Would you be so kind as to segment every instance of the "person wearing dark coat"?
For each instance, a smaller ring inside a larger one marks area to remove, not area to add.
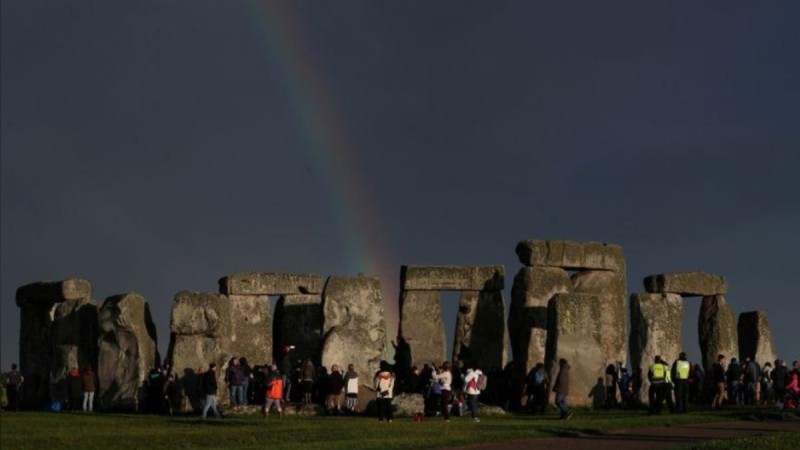
[[[202,390],[205,397],[204,407],[202,413],[202,418],[205,419],[209,410],[213,412],[216,418],[222,418],[217,407],[217,392],[218,388],[217,375],[217,367],[216,363],[211,363],[209,366],[209,370],[203,375],[202,386]]]
[[[560,412],[560,418],[565,420],[571,418],[572,414],[569,410],[567,404],[567,396],[569,395],[570,381],[570,366],[565,358],[559,360],[559,372],[557,376],[553,387],[553,391],[556,395],[555,403]]]

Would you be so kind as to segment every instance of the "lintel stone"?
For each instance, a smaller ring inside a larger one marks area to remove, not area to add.
[[[320,276],[308,274],[264,273],[248,272],[226,276],[219,280],[220,293],[224,294],[257,295],[281,295],[304,294],[321,294],[324,287],[324,279]]]
[[[704,296],[725,295],[728,289],[726,280],[724,277],[703,272],[696,271],[694,272],[680,272],[657,274],[649,276],[644,279],[644,285],[647,292],[652,293],[672,293],[679,294],[683,296]]]
[[[504,289],[504,266],[500,265],[492,266],[426,266],[404,265],[401,269],[401,290],[473,291],[498,291]]]
[[[625,261],[621,246],[617,245],[597,242],[581,242],[561,240],[523,240],[516,245],[516,253],[521,263],[526,266],[550,266],[578,270],[608,270],[624,272],[625,268]]]

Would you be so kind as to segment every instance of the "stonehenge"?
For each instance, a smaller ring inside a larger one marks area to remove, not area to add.
[[[777,352],[773,341],[768,319],[767,314],[763,311],[742,312],[739,316],[737,329],[740,357],[741,361],[748,357],[752,358],[762,366],[767,362],[773,363],[777,357]]]
[[[581,242],[558,240],[523,240],[516,245],[516,253],[523,266],[514,278],[508,327],[514,359],[528,371],[536,364],[547,360],[546,347],[548,328],[548,302],[558,294],[575,293],[592,294],[601,304],[600,313],[600,323],[604,330],[602,338],[603,354],[608,364],[627,360],[626,265],[621,246],[595,242]]]
[[[505,304],[502,292],[505,271],[503,266],[421,266],[407,265],[401,267],[401,313],[400,332],[411,348],[412,364],[421,366],[432,361],[440,364],[446,352],[446,340],[441,308],[441,291],[461,291],[458,310],[452,357],[453,362],[473,360],[484,370],[505,366],[505,350],[508,339],[505,323]]]
[[[398,348],[410,349],[410,364],[440,363],[448,358],[441,292],[454,291],[460,294],[451,357],[453,363],[474,362],[486,372],[505,367],[509,344],[515,362],[527,371],[542,361],[552,380],[557,376],[559,359],[566,358],[572,367],[570,405],[589,406],[609,364],[625,363],[642,377],[639,401],[647,401],[647,371],[657,354],[672,363],[682,350],[683,298],[701,297],[698,331],[703,366],[708,374],[718,353],[730,357],[752,357],[762,364],[777,357],[765,311],[746,312],[736,317],[725,297],[729,289],[725,277],[701,272],[660,273],[643,278],[644,292],[627,295],[626,261],[620,245],[558,240],[520,240],[515,249],[522,266],[513,279],[508,317],[504,298],[505,266],[401,266],[400,276]],[[245,357],[253,364],[280,363],[285,346],[295,346],[290,362],[308,359],[325,366],[353,364],[363,378],[359,395],[362,408],[374,397],[370,379],[382,360],[390,360],[384,299],[379,279],[367,275],[323,277],[311,274],[243,272],[219,278],[217,292],[180,291],[173,297],[170,321],[170,338],[165,360],[179,378],[183,392],[182,410],[199,409],[195,388],[199,369],[217,363],[220,402],[227,401],[224,374],[231,356]],[[98,407],[105,409],[137,410],[143,385],[150,369],[160,364],[155,328],[146,299],[134,292],[108,297],[101,305],[92,298],[92,284],[82,278],[24,284],[16,291],[16,303],[20,309],[20,367],[26,378],[21,397],[23,407],[31,408],[66,399],[69,368],[94,369],[98,380]]]

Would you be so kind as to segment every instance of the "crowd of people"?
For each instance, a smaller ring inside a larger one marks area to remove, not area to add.
[[[569,361],[560,359],[552,381],[543,363],[536,363],[526,374],[524,365],[511,362],[502,368],[490,368],[485,374],[467,354],[453,362],[429,362],[420,367],[412,365],[409,345],[400,336],[395,346],[395,365],[382,360],[375,374],[359,374],[352,363],[345,368],[334,363],[330,367],[318,366],[311,358],[297,359],[294,346],[283,347],[279,364],[250,365],[245,357],[233,357],[226,362],[223,375],[215,362],[185,372],[179,377],[167,363],[150,370],[139,391],[135,407],[137,411],[172,415],[189,407],[206,419],[209,415],[222,418],[216,399],[220,392],[219,379],[224,382],[230,407],[260,404],[263,417],[267,417],[274,410],[281,418],[285,404],[320,405],[329,415],[352,414],[359,410],[359,391],[362,384],[374,392],[375,407],[380,422],[394,421],[392,400],[398,394],[420,394],[424,400],[424,410],[415,415],[415,420],[437,417],[449,422],[451,415],[470,415],[474,421],[480,421],[478,402],[499,406],[507,410],[544,414],[552,398],[561,419],[569,419],[572,415],[567,404],[572,376]],[[683,352],[672,365],[657,355],[644,376],[638,369],[630,372],[621,363],[609,364],[590,395],[596,408],[642,408],[646,396],[650,414],[660,414],[665,403],[671,413],[685,413],[690,405],[709,405],[714,408],[730,405],[767,405],[782,409],[797,409],[800,395],[800,364],[795,360],[790,368],[782,359],[762,365],[748,357],[742,362],[719,355],[708,376],[700,365],[689,362]],[[90,367],[82,371],[72,367],[64,381],[67,388],[63,398],[54,400],[50,409],[93,412],[98,379]],[[7,398],[6,410],[18,410],[19,392],[25,378],[14,363],[0,384]],[[648,383],[647,392],[642,392],[645,379]]]

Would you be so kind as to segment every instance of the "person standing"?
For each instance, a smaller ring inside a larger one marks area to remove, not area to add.
[[[772,387],[772,366],[771,362],[768,361],[764,364],[761,376],[760,385],[761,390],[760,403],[765,405],[769,405],[772,401],[773,390]]]
[[[9,411],[17,411],[19,408],[19,395],[20,389],[24,381],[24,376],[18,370],[16,362],[11,364],[11,371],[6,374],[5,381],[6,393],[8,401],[7,407]]]
[[[345,390],[345,407],[347,412],[354,414],[357,404],[359,385],[359,378],[357,373],[354,368],[354,364],[348,364],[348,370],[345,374],[344,378]]]
[[[293,365],[291,358],[292,357],[291,352],[295,349],[295,345],[287,345],[282,348],[283,353],[280,364],[281,364],[280,371],[281,369],[284,393],[284,400],[288,403],[290,400],[292,383]]]
[[[560,419],[566,420],[572,418],[572,413],[569,411],[567,403],[567,396],[569,395],[570,379],[570,366],[565,358],[561,358],[559,361],[559,372],[557,376],[553,387],[553,391],[556,394],[555,403],[560,412]]]
[[[606,409],[616,408],[618,404],[616,388],[618,383],[619,373],[616,364],[608,364],[606,368],[605,375],[606,400],[605,405]]]
[[[341,399],[344,388],[344,380],[337,364],[333,364],[331,367],[331,372],[326,381],[326,407],[329,413],[338,415],[341,411]]]
[[[393,411],[392,402],[395,380],[395,376],[391,371],[389,365],[386,361],[381,361],[379,371],[376,375],[374,381],[374,385],[376,393],[376,399],[378,412],[379,422],[387,422],[391,423],[393,420]]]
[[[73,367],[70,370],[68,374],[68,388],[70,403],[70,410],[75,411],[80,411],[82,407],[82,403],[84,396],[84,387],[81,375],[78,369]]]
[[[715,395],[712,401],[712,410],[721,407],[727,399],[726,390],[726,379],[725,356],[722,354],[718,354],[717,360],[712,369],[712,374],[713,380],[716,390]]]
[[[741,367],[736,358],[731,358],[731,359],[726,372],[726,380],[728,387],[728,396],[730,401],[735,405],[739,405],[743,403],[743,390],[741,389],[742,373]]]
[[[450,413],[452,394],[452,367],[449,362],[445,361],[442,365],[441,371],[435,371],[434,376],[441,385],[441,407],[442,413],[446,422],[450,422]]]
[[[93,412],[93,406],[96,389],[96,380],[95,373],[88,366],[82,374],[83,390],[83,401],[82,408],[84,412]]]
[[[163,389],[163,399],[164,409],[171,417],[178,408],[179,396],[179,389],[176,382],[174,374],[170,373],[166,378]]]
[[[660,414],[663,403],[669,393],[668,376],[669,378],[669,369],[663,361],[660,356],[655,356],[654,363],[648,370],[648,378],[650,385],[648,396],[650,404],[649,414]]]
[[[691,365],[687,358],[685,353],[681,352],[678,360],[673,363],[672,372],[672,379],[674,380],[675,390],[675,395],[676,413],[686,413],[689,399],[689,380],[691,369]]]
[[[204,372],[202,383],[202,390],[205,398],[202,413],[202,419],[206,419],[208,411],[211,410],[216,418],[222,419],[217,407],[217,393],[218,389],[217,374],[217,363],[210,363],[208,371]]]
[[[465,384],[466,388],[465,391],[467,398],[467,404],[475,422],[480,422],[478,406],[478,399],[481,392],[479,386],[479,382],[482,376],[484,376],[481,370],[473,363],[467,371],[465,379]]]
[[[225,380],[228,385],[230,392],[230,405],[232,406],[244,404],[243,386],[244,384],[244,373],[238,357],[233,357],[226,371]]]
[[[312,401],[312,394],[315,380],[316,376],[316,371],[313,362],[308,357],[303,365],[301,374],[302,378],[303,398],[303,403],[310,404]]]
[[[264,406],[262,409],[262,414],[265,419],[267,418],[273,405],[274,405],[278,413],[279,419],[282,419],[282,410],[281,403],[283,396],[283,377],[279,372],[276,365],[272,365],[267,383],[267,391]]]

